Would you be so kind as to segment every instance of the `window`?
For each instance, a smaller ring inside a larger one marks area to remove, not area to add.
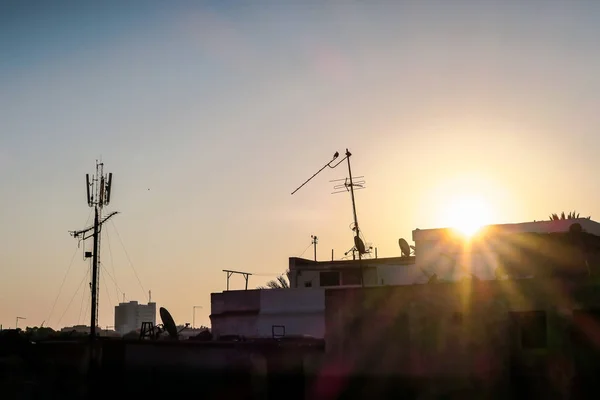
[[[361,285],[361,274],[360,270],[356,269],[352,270],[342,271],[342,285]]]
[[[304,286],[307,288],[312,287],[312,281],[306,281],[308,282],[304,282]]]
[[[546,348],[547,344],[547,328],[546,313],[543,311],[530,311],[528,312],[519,312],[511,313],[518,322],[519,333],[521,346],[524,349],[535,349]]]
[[[323,271],[325,272],[320,272],[320,285],[321,287],[332,286],[339,286],[340,284],[340,276],[339,272],[335,271]]]

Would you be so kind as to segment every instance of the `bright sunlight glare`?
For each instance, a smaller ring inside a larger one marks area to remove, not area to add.
[[[473,236],[483,226],[491,222],[491,212],[487,202],[482,198],[478,196],[460,196],[450,201],[448,205],[446,218],[452,228],[457,230],[468,237]]]

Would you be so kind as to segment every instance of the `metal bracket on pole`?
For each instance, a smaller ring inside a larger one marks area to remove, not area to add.
[[[225,290],[229,291],[229,283],[230,277],[234,274],[240,274],[244,277],[245,281],[245,290],[249,289],[248,288],[248,282],[249,276],[253,274],[251,273],[238,271],[228,270],[223,270],[223,272],[226,272],[227,276],[227,289]]]

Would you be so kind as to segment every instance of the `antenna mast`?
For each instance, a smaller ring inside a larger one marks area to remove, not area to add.
[[[353,181],[350,160],[351,154],[347,148],[343,159],[334,164],[333,163],[339,156],[339,152],[336,152],[333,156],[332,160],[314,174],[301,185],[291,193],[292,195],[304,186],[318,174],[323,171],[327,167],[334,169],[345,160],[347,160],[349,178],[344,179],[344,184],[333,187],[336,189],[345,188],[346,191],[350,191],[351,195],[353,214],[355,237],[354,236],[355,247],[359,256],[359,266],[361,273],[361,284],[364,288],[364,274],[361,259],[362,261],[362,254],[367,253],[364,244],[360,238],[360,232],[357,217],[356,206],[354,192],[354,187],[356,186],[360,189],[364,189],[364,181],[356,182]],[[316,242],[315,244],[315,254],[316,252]],[[333,192],[337,194],[341,192]]]
[[[102,210],[104,206],[110,204],[112,184],[112,172],[104,176],[103,167],[103,163],[96,161],[96,175],[90,178],[89,174],[86,174],[86,182],[87,200],[88,206],[94,208],[94,225],[79,231],[71,231],[70,234],[80,241],[84,241],[89,238],[93,238],[92,267],[91,298],[90,333],[90,340],[92,344],[96,335],[96,329],[98,325],[99,270],[98,266],[100,262],[100,238],[101,228],[104,223],[118,212],[112,212],[102,219]],[[93,233],[89,234],[90,230]]]
[[[317,257],[316,250],[318,241],[318,237],[314,235],[311,235],[312,242],[314,249],[314,261],[317,261]]]

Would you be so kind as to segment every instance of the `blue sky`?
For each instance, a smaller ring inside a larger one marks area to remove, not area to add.
[[[600,220],[596,199],[600,190],[594,171],[598,169],[600,61],[596,40],[600,35],[600,6],[595,2],[353,1],[305,2],[144,2],[4,2],[0,8],[0,119],[1,239],[0,324],[12,327],[16,315],[25,315],[32,326],[46,319],[77,245],[67,231],[83,227],[90,212],[85,202],[84,174],[93,172],[95,160],[100,157],[115,176],[114,196],[110,209],[122,212],[105,232],[102,260],[115,275],[120,290],[108,279],[101,293],[100,325],[112,325],[112,309],[122,290],[129,299],[143,300],[144,291],[152,289],[154,299],[171,310],[177,321],[192,321],[192,305],[203,305],[205,315],[210,307],[209,292],[225,289],[224,268],[269,273],[285,271],[288,256],[297,256],[309,244],[311,233],[320,236],[320,258],[344,252],[352,245],[350,199],[343,195],[330,196],[332,179],[345,177],[343,169],[328,172],[294,196],[290,192],[338,151],[351,148],[354,173],[366,176],[368,189],[357,193],[359,220],[366,238],[378,247],[380,256],[398,256],[397,237],[409,237],[412,229],[445,226],[451,219],[446,205],[458,196],[474,193],[487,199],[495,223],[542,219],[550,213],[574,208]],[[87,293],[82,289],[67,307],[88,266],[78,253],[48,324],[72,324],[88,320],[80,317]],[[144,289],[137,282],[127,256],[135,267]],[[257,286],[270,277],[253,277]]]

